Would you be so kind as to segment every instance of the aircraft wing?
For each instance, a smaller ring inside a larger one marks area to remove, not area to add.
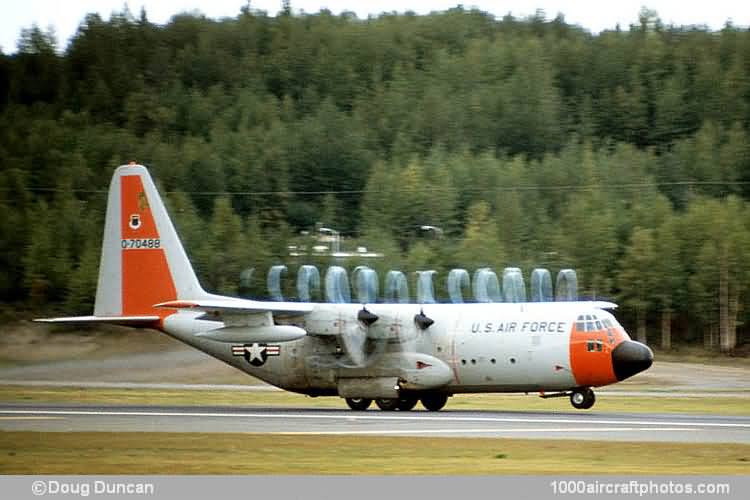
[[[191,310],[207,312],[215,312],[233,315],[242,315],[264,313],[271,313],[277,315],[293,316],[307,314],[313,310],[313,304],[306,303],[286,302],[270,302],[231,298],[210,298],[206,299],[186,300],[176,300],[155,304],[154,307],[176,309]]]
[[[256,314],[269,313],[280,316],[297,316],[306,314],[313,310],[313,304],[286,302],[265,302],[231,298],[206,298],[208,299],[184,300],[177,300],[165,302],[153,305],[157,308],[190,310],[208,313],[217,313],[234,316],[244,316]],[[143,326],[153,326],[155,322],[160,321],[160,316],[154,315],[145,315],[141,316],[84,316],[34,319],[35,322],[55,324],[113,324],[136,327]]]

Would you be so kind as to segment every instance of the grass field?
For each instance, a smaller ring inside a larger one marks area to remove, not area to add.
[[[750,445],[591,441],[478,438],[350,436],[313,436],[278,434],[164,433],[50,432],[0,432],[0,474],[165,474],[176,473],[195,474],[463,474],[675,474],[750,474]],[[269,406],[346,408],[344,401],[338,398],[313,398],[285,392],[211,391],[0,386],[0,402],[11,403],[51,402],[104,404]],[[750,397],[667,398],[651,396],[645,397],[601,396],[595,407],[596,411],[710,413],[750,415]],[[566,398],[541,400],[536,395],[457,395],[448,402],[447,410],[574,411]]]
[[[338,474],[664,474],[750,474],[750,445],[726,444],[620,443],[587,440],[584,445],[568,440],[538,440],[459,438],[331,436],[295,436],[262,434],[77,433],[0,432],[0,473],[7,474]]]
[[[102,404],[204,405],[251,406],[278,406],[332,408],[346,408],[345,402],[337,397],[322,397],[316,398],[285,392],[258,392],[225,390],[205,391],[181,390],[76,388],[0,386],[0,402],[38,403],[47,402]],[[750,415],[750,397],[676,397],[599,395],[594,411],[627,412],[709,413],[727,415]],[[542,399],[535,395],[468,394],[455,396],[449,400],[446,409],[453,410],[541,411],[574,411],[567,398]]]

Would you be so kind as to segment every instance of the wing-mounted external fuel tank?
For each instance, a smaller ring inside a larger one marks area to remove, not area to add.
[[[247,315],[225,314],[220,317],[225,325],[221,328],[196,333],[197,337],[228,343],[263,343],[286,342],[297,340],[305,336],[307,332],[302,328],[291,325],[278,325],[274,323],[273,315],[269,312]]]
[[[304,337],[306,333],[304,329],[295,326],[287,325],[265,325],[261,326],[230,326],[196,334],[196,336],[216,341],[230,343],[263,343],[286,342],[296,340]]]

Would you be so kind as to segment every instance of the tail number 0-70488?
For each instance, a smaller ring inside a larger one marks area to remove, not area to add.
[[[122,249],[156,249],[160,248],[160,239],[121,239],[121,245]]]

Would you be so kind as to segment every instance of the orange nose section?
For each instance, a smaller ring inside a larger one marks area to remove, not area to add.
[[[586,323],[580,322],[574,324],[570,339],[570,350],[571,370],[578,386],[602,386],[617,382],[618,378],[615,373],[612,360],[612,353],[616,346],[627,339],[624,333],[615,328],[606,328],[602,325],[595,324],[594,328],[588,327]]]

